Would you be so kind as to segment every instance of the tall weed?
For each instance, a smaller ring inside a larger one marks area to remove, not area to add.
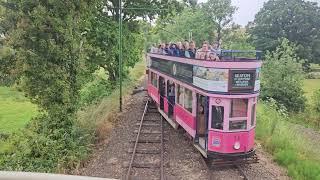
[[[288,122],[288,117],[278,110],[274,103],[269,101],[270,102],[263,102],[258,106],[256,135],[258,140],[260,140],[267,151],[274,155],[274,160],[281,165],[288,168],[288,175],[295,179],[320,179],[320,162],[319,164],[320,155],[319,150],[315,149],[311,146],[311,142],[302,135],[297,129],[293,128],[292,124]]]

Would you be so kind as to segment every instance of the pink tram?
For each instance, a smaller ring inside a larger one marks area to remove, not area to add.
[[[148,83],[147,87],[149,95],[157,105],[159,111],[166,120],[176,129],[180,126],[192,137],[194,146],[199,150],[204,157],[231,157],[248,158],[255,154],[254,143],[256,120],[256,110],[260,87],[260,82],[259,77],[262,63],[259,51],[232,51],[222,51],[220,61],[210,61],[177,57],[150,53],[147,54],[148,67]],[[255,53],[250,58],[236,57],[243,53]]]

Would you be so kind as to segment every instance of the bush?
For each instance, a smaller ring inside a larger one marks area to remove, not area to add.
[[[296,112],[303,111],[305,107],[305,103],[306,99],[302,88],[303,86],[303,80],[304,76],[302,68],[302,64],[298,61],[300,61],[296,56],[295,52],[295,48],[290,44],[288,40],[284,39],[279,47],[275,51],[271,53],[267,53],[264,64],[262,68],[261,85],[261,98],[265,100],[269,98],[272,98],[276,100],[278,104],[284,105],[288,111],[292,112]]]
[[[112,84],[108,79],[106,72],[103,68],[100,68],[93,73],[89,81],[85,84],[83,86],[80,91],[80,106],[86,106],[92,103],[105,96],[111,95],[110,94],[115,87],[115,84]]]
[[[288,168],[288,175],[295,179],[303,179],[307,180],[312,179],[319,179],[320,175],[319,150],[311,145],[311,142],[300,134],[300,132],[295,129],[292,124],[288,123],[288,118],[282,114],[283,112],[277,110],[277,104],[276,106],[272,100],[268,102],[263,102],[259,104],[257,114],[257,120],[256,135],[257,139],[261,142],[268,152],[269,152],[274,156],[274,160],[281,165]]]
[[[60,172],[65,169],[74,168],[80,164],[80,160],[84,159],[87,155],[89,151],[89,146],[92,141],[90,133],[80,129],[75,126],[71,126],[64,128],[57,128],[53,130],[48,126],[52,125],[45,123],[49,120],[56,121],[47,115],[40,115],[32,121],[28,128],[23,129],[22,131],[11,135],[4,141],[0,143],[1,146],[0,151],[0,169],[3,170],[13,171],[52,172]],[[48,131],[52,132],[49,135]]]

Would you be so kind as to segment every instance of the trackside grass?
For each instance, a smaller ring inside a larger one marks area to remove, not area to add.
[[[119,88],[115,89],[109,96],[104,97],[98,102],[87,107],[81,111],[78,112],[78,117],[79,125],[83,128],[94,130],[98,138],[105,138],[108,133],[112,129],[113,123],[116,119],[115,115],[116,115],[119,109]],[[130,70],[129,77],[128,79],[124,80],[123,85],[124,105],[126,102],[125,100],[127,95],[131,93],[135,86],[141,82],[142,78],[145,73],[145,60],[137,63],[134,68]]]
[[[304,85],[303,87],[305,94],[309,101],[311,100],[312,96],[315,91],[320,89],[320,79],[305,79],[304,81]]]
[[[274,106],[270,103],[261,102],[258,107],[257,116],[257,120],[256,137],[263,145],[266,150],[274,156],[274,160],[279,164],[287,168],[288,170],[288,175],[295,179],[303,180],[320,179],[320,145],[311,143],[310,141],[302,136],[297,128],[294,128],[292,124],[287,121],[287,117],[275,110]]]
[[[35,116],[37,112],[37,108],[36,105],[32,104],[28,99],[23,96],[23,94],[9,87],[0,87],[0,134],[6,134],[10,133],[15,132],[22,128],[29,122],[31,118]]]

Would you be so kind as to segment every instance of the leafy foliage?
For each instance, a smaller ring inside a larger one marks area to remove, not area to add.
[[[225,37],[224,35],[222,47],[225,49],[229,49],[244,50],[253,50],[255,49],[251,43],[249,41],[249,35],[244,28],[240,28],[236,26],[235,26],[231,28],[227,30],[226,29]]]
[[[57,170],[57,166],[66,167],[71,167],[75,164],[69,165],[72,159],[79,159],[87,150],[88,141],[74,124],[75,114],[78,108],[78,103],[80,84],[79,80],[80,72],[87,62],[85,57],[83,43],[85,39],[83,36],[83,30],[86,25],[85,19],[88,19],[88,15],[94,6],[94,2],[85,0],[79,1],[29,1],[11,0],[5,2],[12,7],[16,8],[7,9],[9,15],[4,17],[3,22],[10,25],[5,32],[6,45],[14,49],[16,54],[12,57],[13,63],[5,66],[1,66],[1,69],[6,68],[10,70],[15,69],[17,75],[21,80],[21,87],[28,97],[36,104],[42,112],[34,119],[29,128],[20,133],[12,136],[7,140],[11,146],[5,151],[0,154],[5,158],[1,158],[0,165],[1,169],[35,171],[52,171]]]
[[[279,47],[275,51],[271,53],[267,53],[262,70],[262,76],[261,87],[262,85],[261,98],[264,99],[273,98],[280,104],[284,105],[289,111],[300,111],[304,109],[306,99],[303,94],[303,88],[302,90],[303,82],[303,75],[302,66],[295,54],[295,48],[291,45],[287,39],[283,39]]]
[[[27,127],[20,132],[13,134],[0,144],[0,169],[7,170],[54,172],[67,168],[75,167],[87,155],[93,136],[93,132],[78,128],[76,114],[81,105],[86,105],[100,97],[109,93],[116,83],[119,64],[117,59],[119,52],[117,48],[118,43],[117,22],[119,17],[117,0],[103,1],[97,0],[93,1],[85,0],[61,0],[51,1],[35,0],[31,1],[17,0],[1,0],[1,33],[1,60],[0,75],[6,79],[13,77],[28,98],[39,107],[40,112]],[[124,0],[124,7],[137,8],[144,7],[140,10],[126,9],[123,15],[124,20],[123,35],[124,65],[125,73],[140,59],[143,46],[143,42],[137,18],[139,17],[152,19],[157,15],[163,16],[171,12],[154,10],[147,8],[162,8],[175,9],[180,3],[174,0],[158,1],[151,2],[143,0],[133,2]],[[101,79],[94,76],[93,72],[101,67],[104,68],[105,78]],[[5,13],[2,12],[5,7]]]
[[[156,29],[158,33],[161,40],[168,42],[173,41],[177,42],[178,41],[183,41],[188,39],[189,32],[192,32],[193,39],[199,46],[204,40],[208,40],[212,42],[215,35],[215,28],[216,30],[215,24],[213,24],[205,14],[202,9],[197,6],[195,9],[185,8],[180,14],[175,16],[172,20],[171,18],[172,24],[167,24],[164,28],[161,23],[162,22],[158,22]]]
[[[320,63],[319,59],[320,53],[320,23],[319,19],[320,15],[320,8],[317,3],[300,0],[269,0],[256,16],[254,21],[251,25],[250,32],[252,35],[252,39],[256,49],[274,51],[279,44],[278,38],[286,38],[297,45],[297,52],[299,57],[308,60],[311,62]]]
[[[216,33],[217,31],[217,36],[216,41],[220,43],[224,33],[225,28],[229,26],[227,25],[230,25],[232,20],[232,17],[236,10],[236,7],[231,5],[231,0],[208,0],[207,2],[202,5],[203,10],[211,20],[216,26],[217,28]]]
[[[89,30],[87,35],[89,43],[91,44],[91,50],[89,54],[89,58],[91,59],[91,63],[96,67],[100,67],[104,68],[108,75],[108,79],[111,83],[115,84],[118,79],[118,75],[119,58],[118,60],[119,50],[117,44],[119,40],[118,27],[118,23],[111,17],[106,16],[101,8],[95,17],[91,19],[92,24],[92,28]],[[142,57],[141,53],[143,49],[143,45],[144,41],[140,33],[139,25],[137,21],[129,22],[124,22],[123,27],[123,34],[122,38],[123,44],[123,61],[124,71],[123,75],[127,75],[129,68],[134,66],[136,62],[140,61]]]

